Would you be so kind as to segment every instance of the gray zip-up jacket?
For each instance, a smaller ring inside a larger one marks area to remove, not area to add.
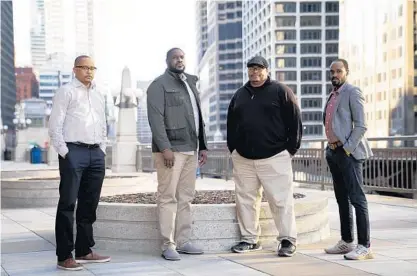
[[[148,119],[152,134],[152,152],[160,152],[166,149],[170,149],[177,152],[184,152],[207,149],[207,143],[201,109],[199,94],[196,85],[198,77],[193,75],[185,74],[187,78],[187,82],[196,98],[199,114],[199,132],[198,138],[194,119],[193,110],[189,94],[185,85],[178,74],[172,72],[167,69],[164,74],[158,77],[152,82],[147,91],[147,107]]]

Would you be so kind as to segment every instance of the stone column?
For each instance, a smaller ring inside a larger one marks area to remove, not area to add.
[[[116,100],[116,104],[119,108],[116,139],[112,147],[112,171],[117,173],[118,172],[126,173],[127,172],[136,172],[136,159],[138,143],[137,136],[137,106],[142,93],[141,89],[135,89],[131,87],[131,81],[130,70],[126,67],[125,67],[122,74],[122,84],[121,91]]]

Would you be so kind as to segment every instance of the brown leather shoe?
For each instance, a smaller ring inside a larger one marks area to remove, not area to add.
[[[69,258],[64,261],[61,261],[57,263],[57,268],[65,270],[75,271],[84,269],[83,268],[83,266],[79,264],[72,258]]]
[[[82,257],[76,257],[75,259],[77,263],[100,263],[109,262],[111,258],[108,256],[102,256],[94,252],[92,252],[87,255]]]

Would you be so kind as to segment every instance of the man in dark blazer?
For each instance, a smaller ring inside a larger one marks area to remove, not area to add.
[[[363,188],[363,161],[373,155],[367,140],[364,136],[367,129],[365,120],[364,103],[364,98],[360,89],[348,83],[347,78],[349,71],[348,62],[343,59],[337,59],[331,64],[330,75],[333,89],[327,101],[323,117],[328,143],[326,150],[326,158],[333,180],[335,196],[338,204],[341,228],[341,240],[335,245],[326,249],[325,252],[329,254],[344,254],[345,259],[356,260],[372,259],[373,255],[370,246],[370,229],[367,200]],[[355,209],[358,238],[358,245],[354,246],[352,204]]]

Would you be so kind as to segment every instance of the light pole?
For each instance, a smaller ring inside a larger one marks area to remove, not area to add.
[[[13,123],[16,127],[16,129],[21,130],[28,128],[31,124],[32,123],[31,119],[26,119],[26,120],[22,118],[21,119],[15,118],[13,119]]]

